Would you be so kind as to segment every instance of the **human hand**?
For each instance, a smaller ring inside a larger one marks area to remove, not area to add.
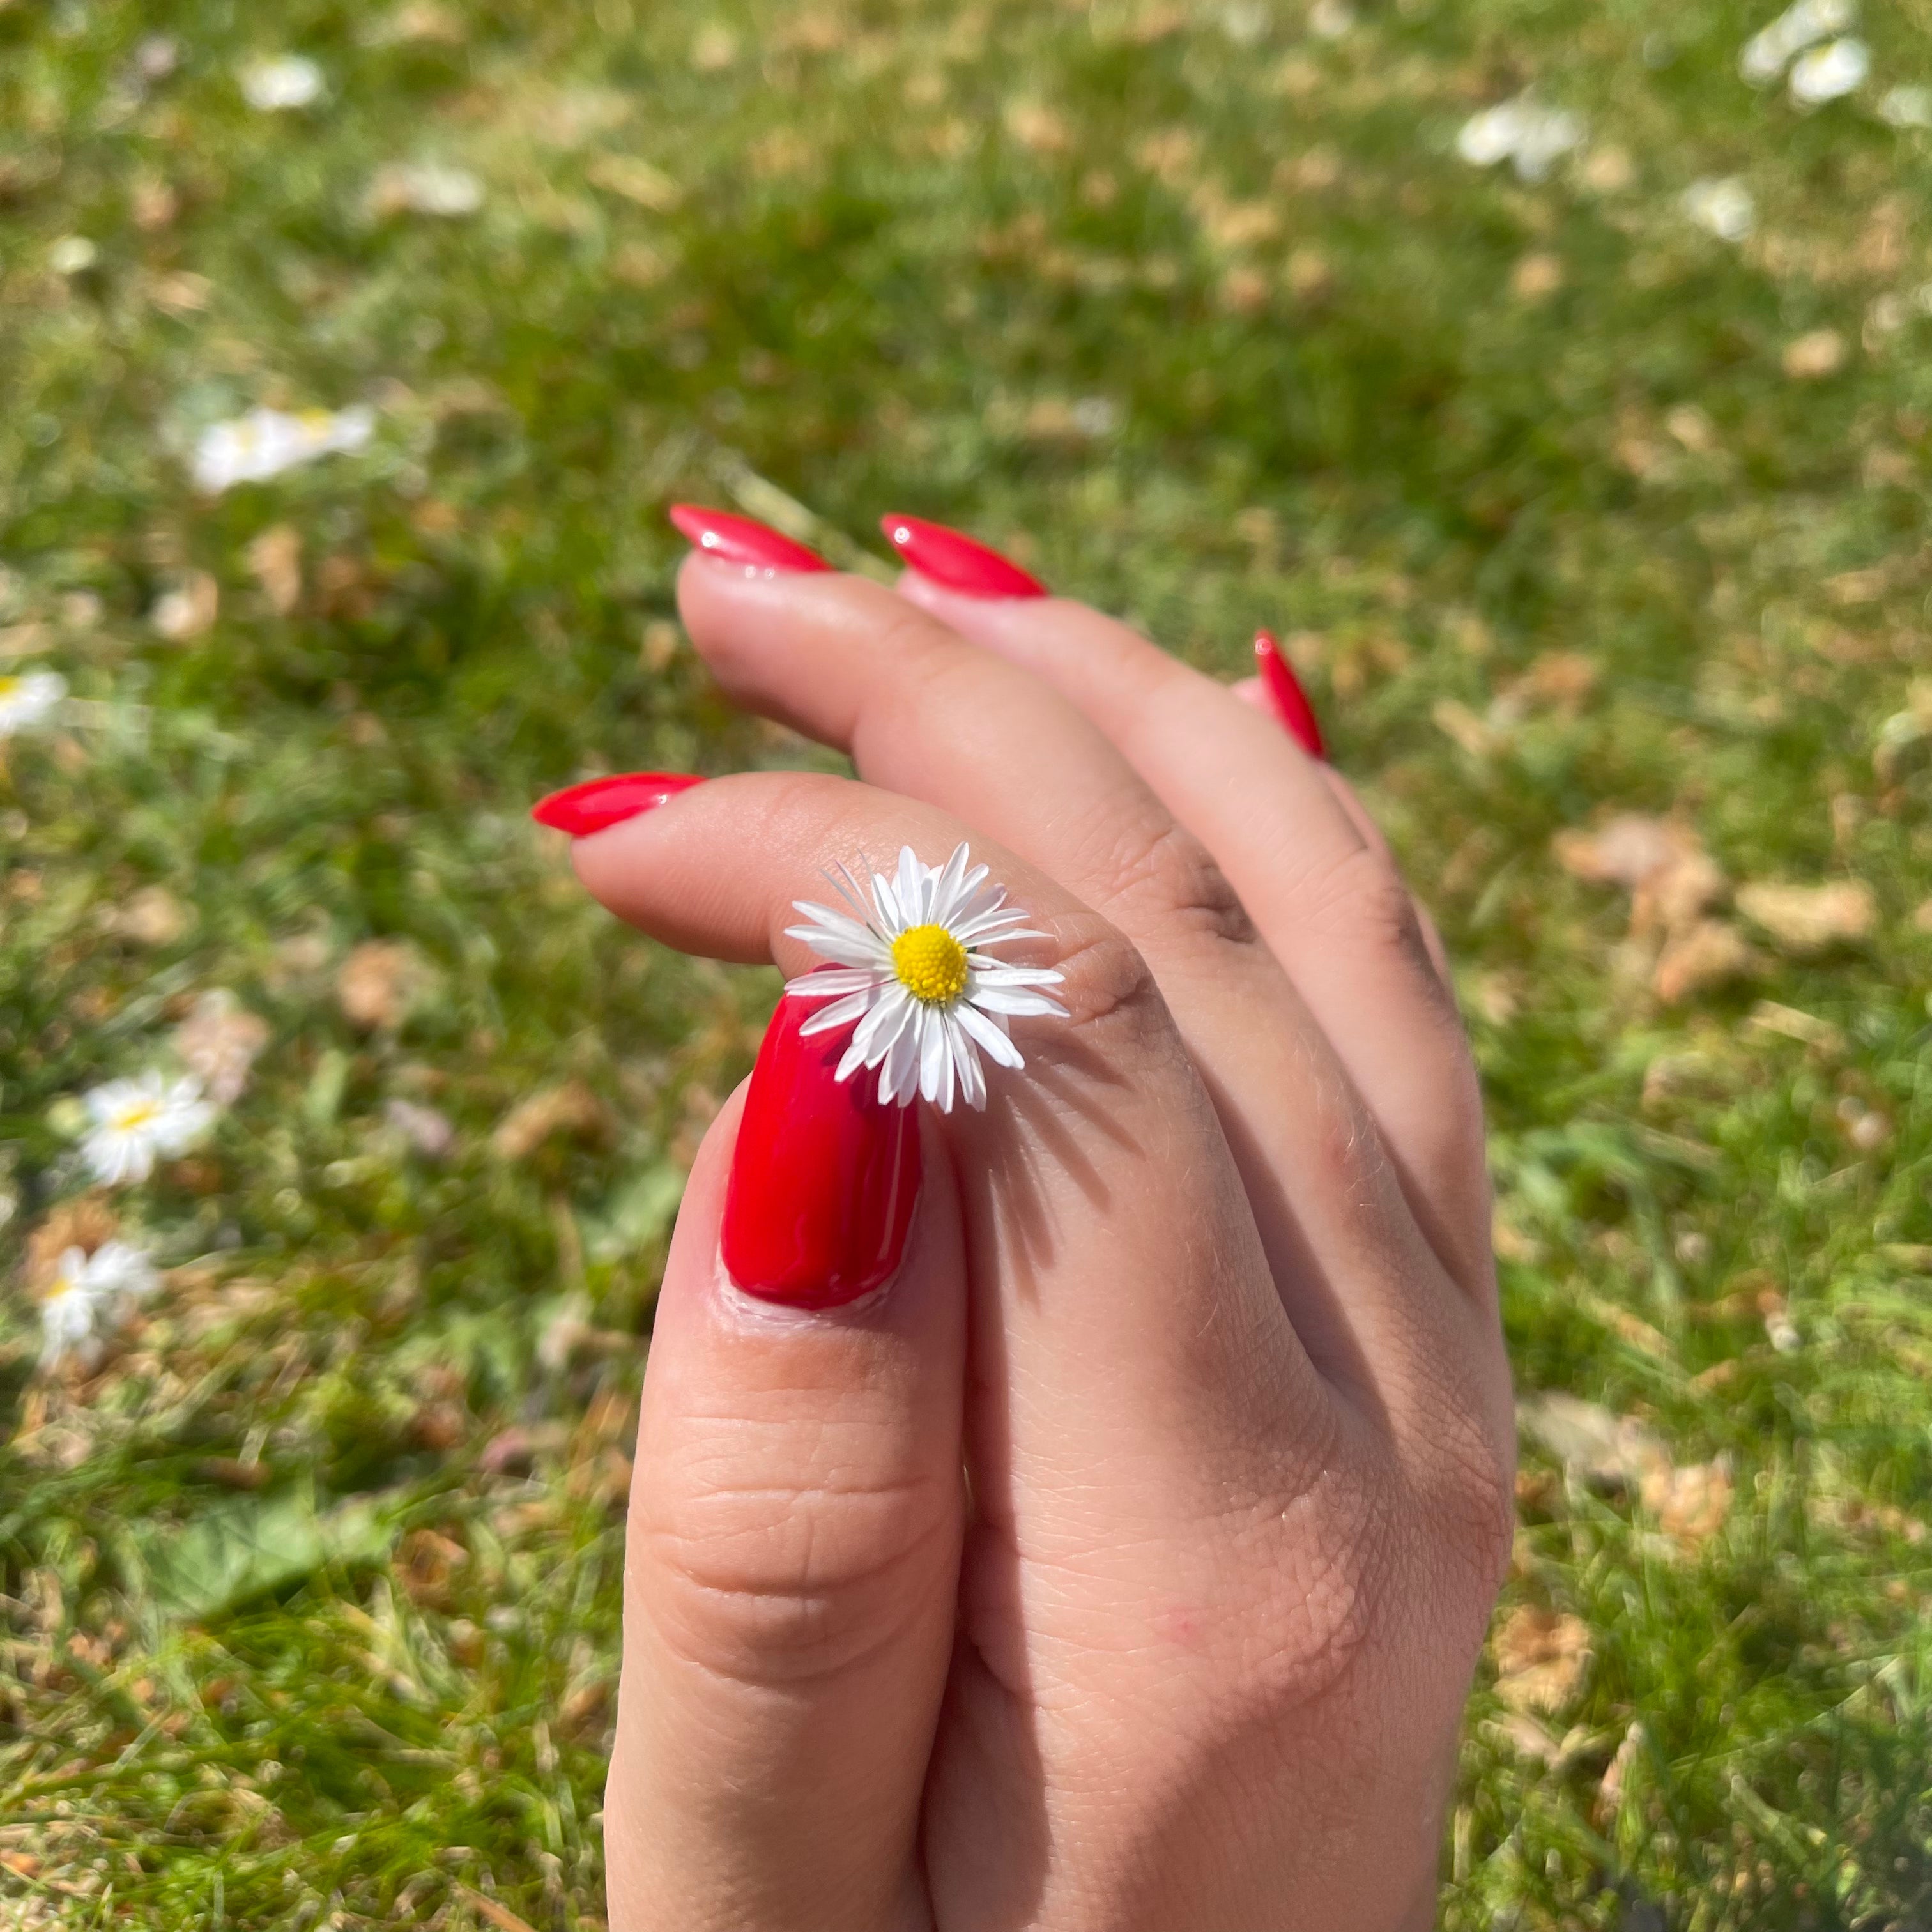
[[[630,922],[683,950],[802,970],[823,963],[785,931],[828,868],[887,869],[903,844],[936,866],[963,839],[1046,934],[1006,956],[1060,970],[1068,1017],[1016,1020],[1024,1071],[990,1067],[985,1112],[881,1106],[871,1075],[832,1084],[843,1032],[800,1038],[814,1003],[782,999],[752,1082],[722,1108],[694,1162],[666,1270],[646,1372],[630,1513],[622,1685],[604,1816],[613,1926],[693,1932],[1277,1932],[1426,1925],[1460,1708],[1510,1544],[1513,1426],[1491,1264],[1480,1098],[1433,938],[1353,794],[1266,713],[1096,611],[984,572],[968,591],[943,537],[902,520],[916,566],[896,592],[824,568],[782,539],[713,517],[714,550],[686,562],[680,604],[696,649],[739,702],[852,754],[862,782],[774,773],[661,788],[586,787],[549,820],[582,830],[573,857],[588,889]]]

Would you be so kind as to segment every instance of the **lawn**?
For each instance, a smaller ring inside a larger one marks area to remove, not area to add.
[[[819,0],[817,4],[19,0],[0,9],[0,1922],[21,1927],[602,1928],[600,1794],[613,1708],[629,1428],[668,1226],[696,1138],[754,1052],[776,976],[680,959],[614,926],[524,814],[540,792],[603,770],[826,765],[827,754],[731,710],[709,686],[675,623],[671,500],[740,507],[878,572],[886,509],[959,522],[1210,669],[1238,674],[1257,624],[1276,627],[1451,946],[1492,1111],[1498,1252],[1524,1424],[1518,1553],[1471,1709],[1444,1872],[1450,1928],[1920,1928],[1932,1922],[1932,821],[1930,5],[1816,1],[1767,40],[1772,0]],[[115,1169],[89,1094],[157,1074],[166,1144]],[[78,1270],[100,1332],[41,1359]]]

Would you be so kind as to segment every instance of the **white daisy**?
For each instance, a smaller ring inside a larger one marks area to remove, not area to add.
[[[326,86],[322,70],[313,61],[297,54],[255,60],[242,69],[238,79],[247,104],[260,112],[290,111],[310,106],[321,98]]]
[[[333,412],[318,408],[292,412],[259,406],[242,417],[216,423],[202,433],[194,450],[191,467],[195,487],[206,493],[216,495],[238,484],[264,480],[331,453],[358,452],[369,442],[376,424],[374,410],[359,406]]]
[[[110,1238],[80,1260],[84,1280],[100,1300],[117,1309],[127,1302],[143,1299],[158,1286],[158,1277],[148,1253],[126,1241]],[[81,1251],[73,1248],[62,1258],[62,1270]]]
[[[988,867],[970,865],[968,845],[961,843],[942,868],[924,865],[909,847],[901,849],[895,880],[873,874],[869,913],[856,880],[833,881],[856,916],[809,902],[794,902],[811,923],[786,929],[843,970],[815,972],[788,983],[788,994],[830,1000],[800,1029],[808,1035],[856,1022],[852,1039],[835,1072],[842,1082],[860,1069],[879,1068],[880,1102],[908,1105],[916,1094],[949,1112],[956,1092],[974,1109],[984,1108],[987,1091],[979,1052],[1014,1070],[1025,1064],[1008,1034],[1012,1017],[1068,1015],[1062,1004],[1036,989],[1063,980],[1058,970],[1009,965],[984,951],[990,945],[1048,936],[1026,926],[1027,914],[1006,905],[1005,888],[987,884]]]
[[[1808,46],[1840,33],[1855,23],[1859,10],[1856,0],[1796,0],[1782,15],[1748,40],[1740,53],[1739,68],[1743,77],[1753,86],[1763,86],[1778,79],[1789,62]]]
[[[158,1157],[183,1154],[206,1130],[214,1119],[215,1109],[203,1098],[200,1082],[189,1077],[166,1083],[160,1072],[151,1070],[135,1078],[112,1081],[82,1096],[93,1124],[82,1144],[82,1154],[98,1180],[110,1186],[143,1181],[152,1174]]]
[[[42,1301],[43,1344],[40,1360],[43,1370],[55,1368],[71,1355],[89,1362],[98,1355],[100,1330],[124,1313],[127,1304],[152,1293],[158,1282],[148,1255],[127,1242],[110,1239],[90,1253],[77,1245],[65,1250],[57,1263],[53,1281]]]
[[[97,1333],[103,1311],[98,1300],[79,1273],[70,1270],[68,1264],[82,1251],[75,1248],[63,1256],[56,1278],[41,1303],[43,1340],[39,1364],[44,1370],[55,1369],[70,1357],[90,1358],[98,1352]]]
[[[1790,73],[1790,92],[1793,100],[1804,107],[1820,105],[1852,92],[1864,84],[1870,73],[1870,55],[1866,43],[1856,37],[1844,36],[1809,51],[1796,62]]]
[[[1541,105],[1526,94],[1479,112],[1466,122],[1456,136],[1456,152],[1471,165],[1487,167],[1507,158],[1513,160],[1519,178],[1528,183],[1542,181],[1561,157],[1580,145],[1587,135],[1587,124],[1576,113]]]
[[[1690,220],[1720,240],[1738,243],[1748,237],[1754,228],[1756,213],[1754,200],[1739,177],[1706,178],[1693,182],[1681,196],[1681,206]]]
[[[67,693],[67,681],[57,673],[41,670],[0,676],[0,739],[9,736],[44,724]]]

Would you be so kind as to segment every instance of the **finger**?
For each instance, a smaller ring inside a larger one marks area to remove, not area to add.
[[[1172,658],[1119,621],[1065,599],[963,596],[908,572],[899,593],[971,640],[1049,683],[1091,719],[1172,812],[1213,852],[1362,1094],[1405,1178],[1411,1203],[1450,1270],[1485,1308],[1493,1300],[1493,1271],[1486,1239],[1474,1238],[1469,1207],[1487,1191],[1480,1096],[1458,1016],[1432,963],[1409,895],[1380,842],[1364,836],[1315,762],[1273,723],[1211,679]]]
[[[832,1084],[824,1045],[797,1037],[803,1002],[782,1002],[749,1088],[726,1106],[705,1140],[686,1192],[657,1310],[641,1408],[627,1545],[622,1684],[605,1813],[613,1922],[706,1932],[899,1932],[916,1888],[918,1803],[951,1652],[962,1520],[963,1264],[956,1198],[944,1159],[920,1160],[917,1117]],[[885,1166],[917,1193],[896,1276],[884,1290],[830,1310],[752,1300],[728,1281],[722,1262],[748,1180],[771,1196],[754,1204],[792,1230],[826,1204],[818,1190],[853,1181],[851,1156],[884,1147]],[[818,1136],[801,1147],[801,1121]]]
[[[723,686],[740,700],[852,754],[864,776],[896,791],[932,800],[1021,854],[1122,929],[1149,965],[1220,1115],[1276,1280],[1304,1345],[1328,1374],[1360,1385],[1415,1342],[1418,1284],[1442,1268],[1420,1237],[1365,1110],[1292,983],[1212,860],[1089,720],[1037,679],[968,644],[878,586],[852,578],[817,576],[752,580],[697,556],[680,577],[680,604],[693,641]],[[1392,1257],[1405,1285],[1400,1294],[1382,1292]],[[1333,1285],[1348,1277],[1366,1286],[1345,1298]]]
[[[1384,835],[1350,782],[1329,764],[1322,762],[1317,767],[1320,776],[1360,838],[1394,868],[1397,862]],[[1427,909],[1412,892],[1411,904],[1432,964],[1445,988],[1454,988],[1447,952],[1435,921]],[[1241,679],[1226,687],[1231,695],[1265,717],[1280,722],[1276,707],[1259,677]]]
[[[1380,854],[1392,871],[1400,872],[1388,839],[1349,782],[1328,765],[1318,768],[1324,782],[1364,842]],[[1432,916],[1412,890],[1409,904],[1431,965],[1444,987],[1453,994],[1453,983],[1447,953]]]
[[[974,850],[1043,934],[1070,1018],[1016,1020],[1012,1030],[1024,1069],[991,1068],[986,1111],[958,1108],[944,1118],[944,1138],[962,1189],[976,1383],[998,1418],[982,1425],[999,1444],[983,1449],[1031,1493],[1078,1500],[1121,1478],[1139,1492],[1128,1510],[1168,1507],[1156,1470],[1210,1465],[1210,1446],[1268,1442],[1287,1459],[1319,1454],[1330,1405],[1276,1299],[1245,1196],[1216,1116],[1144,964],[1120,935],[1054,881],[989,842]],[[586,886],[621,916],[685,950],[740,959],[762,952],[792,970],[812,963],[793,907],[826,872],[910,847],[937,862],[962,838],[958,822],[932,808],[849,782],[802,775],[745,775],[699,786],[661,809],[577,844],[573,856]]]

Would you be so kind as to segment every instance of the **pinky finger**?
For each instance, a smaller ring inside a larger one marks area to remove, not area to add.
[[[1284,688],[1262,674],[1238,681],[1229,688],[1244,703],[1275,718],[1300,743],[1322,760],[1319,773],[1333,797],[1366,844],[1394,864],[1394,856],[1386,837],[1349,782],[1326,762],[1326,754],[1318,735],[1312,746],[1294,721],[1298,713],[1284,703]],[[1446,988],[1453,986],[1448,956],[1434,919],[1412,891],[1410,896],[1423,942],[1437,976]],[[1313,730],[1312,711],[1298,685],[1290,686]],[[1257,658],[1266,665],[1261,640],[1269,634],[1263,632],[1257,639]]]

